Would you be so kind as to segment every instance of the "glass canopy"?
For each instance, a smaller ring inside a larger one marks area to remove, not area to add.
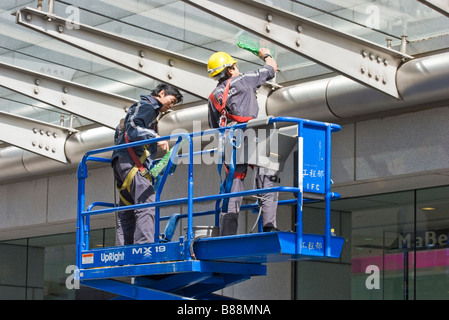
[[[179,0],[69,0],[55,1],[54,14],[69,19],[151,45],[178,53],[206,62],[214,51],[227,51],[238,60],[241,71],[251,70],[260,64],[260,60],[252,54],[237,47],[236,42],[243,41],[269,47],[275,54],[280,70],[277,80],[280,84],[300,82],[332,73],[331,71],[293,53],[265,41],[260,41],[256,36],[229,23],[216,18]],[[407,54],[417,56],[449,47],[449,18],[415,0],[330,0],[326,1],[298,0],[263,0],[267,4],[278,7],[331,27],[337,30],[386,46],[390,44],[395,49],[399,50],[404,35],[408,39]],[[16,24],[12,13],[24,7],[38,8],[38,1],[20,0],[5,0],[0,2],[0,62],[6,63],[75,82],[108,92],[122,95],[133,99],[155,87],[155,81],[90,54]],[[7,112],[51,123],[80,128],[92,124],[86,120],[17,93],[0,87],[0,111]],[[185,103],[194,102],[199,98],[186,95]],[[42,10],[48,11],[48,1],[44,0]]]

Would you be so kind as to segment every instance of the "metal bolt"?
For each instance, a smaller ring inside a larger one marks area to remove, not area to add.
[[[64,31],[64,27],[61,25],[60,24],[57,28],[58,32],[61,33]]]
[[[40,80],[38,79],[36,79],[35,82],[36,85],[40,85]]]
[[[299,33],[302,33],[303,29],[302,26],[298,25],[297,28],[296,28]]]
[[[402,36],[400,51],[401,53],[406,54],[407,44],[407,37],[409,36],[403,35]]]
[[[48,146],[49,145],[45,146],[45,150],[47,151],[51,148]]]
[[[41,149],[43,148],[43,145],[41,144],[40,143],[38,147]]]
[[[26,20],[29,21],[31,21],[32,17],[31,14],[27,14],[26,16]]]
[[[387,66],[389,65],[389,63],[387,59],[384,59],[383,62],[384,65]]]
[[[385,77],[383,77],[382,82],[385,86],[387,83],[387,81]]]
[[[170,59],[169,60],[168,62],[169,66],[174,66],[174,60]]]
[[[141,69],[144,65],[143,60],[139,60],[139,67],[141,67]]]
[[[173,75],[170,71],[167,75],[168,79],[172,80],[171,79],[173,78]]]
[[[365,58],[369,55],[368,54],[366,51],[362,50],[361,53],[363,58]]]
[[[361,73],[364,74],[366,73],[366,69],[362,67],[361,69]]]
[[[266,25],[266,32],[270,33],[269,32],[271,31],[271,26],[270,25]]]
[[[144,51],[142,50],[140,51],[139,52],[139,56],[143,58],[145,55]]]
[[[301,43],[300,44],[300,40],[298,37],[296,41],[296,46],[299,47],[300,47]]]
[[[66,105],[67,101],[66,102],[66,98],[62,98],[61,101],[62,104],[65,105]]]
[[[63,89],[63,90],[64,93],[68,93],[69,91],[69,89],[68,88],[64,86]]]
[[[52,153],[56,153],[56,148],[52,148]]]
[[[38,87],[35,87],[34,89],[34,93],[37,94],[39,93],[39,91]]]
[[[35,128],[32,129],[34,134],[35,134],[39,131]]]
[[[53,137],[56,138],[58,137],[57,133],[53,133]]]
[[[33,141],[32,144],[32,146],[36,146],[37,145],[36,141]]]
[[[268,14],[267,17],[267,21],[270,22],[271,22],[273,18],[272,15]]]

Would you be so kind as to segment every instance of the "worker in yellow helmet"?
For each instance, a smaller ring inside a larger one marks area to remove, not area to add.
[[[259,51],[259,57],[266,63],[263,67],[257,70],[240,75],[236,60],[231,56],[225,52],[215,52],[209,59],[207,68],[210,77],[215,79],[219,82],[217,86],[209,97],[209,127],[214,128],[221,127],[230,122],[234,121],[238,123],[246,122],[253,118],[257,117],[259,108],[257,103],[256,90],[267,81],[273,79],[277,70],[277,66],[276,62],[272,57],[269,49],[261,48]],[[237,91],[238,95],[231,93]]]
[[[215,52],[210,58],[208,62],[208,69],[209,77],[213,78],[219,74],[227,68],[232,66],[237,63],[237,61],[233,59],[230,55],[225,52]]]
[[[259,110],[257,101],[256,90],[267,81],[274,78],[277,70],[277,65],[268,48],[260,48],[258,54],[260,59],[264,61],[265,65],[256,70],[241,74],[237,66],[237,61],[231,56],[225,52],[216,52],[208,59],[208,76],[218,81],[217,86],[210,95],[208,102],[208,121],[211,128],[225,127],[237,123],[244,123],[257,117]],[[238,221],[238,215],[242,201],[242,197],[229,198],[228,206],[223,206],[220,216],[220,235],[233,235],[237,233]],[[261,202],[263,231],[276,231],[277,194],[269,193],[263,195]],[[256,168],[256,188],[271,188],[277,180],[276,172],[262,168]],[[244,190],[243,181],[246,175],[248,164],[236,164],[231,189],[225,192],[239,192]]]

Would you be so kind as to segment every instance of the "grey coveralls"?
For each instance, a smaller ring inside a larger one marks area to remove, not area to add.
[[[124,120],[124,131],[117,134],[116,139],[116,144],[125,144],[124,132],[126,132],[130,142],[133,142],[155,138],[157,134],[153,127],[159,113],[161,105],[158,100],[151,96],[142,96],[140,101],[131,106]],[[155,216],[155,207],[141,209],[124,211],[118,213],[117,237],[117,245],[141,244],[154,242]],[[122,196],[128,201],[135,204],[154,202],[155,198],[154,189],[151,182],[138,172],[134,177],[131,184],[131,193],[126,190],[121,191]],[[135,165],[127,149],[114,150],[112,157],[112,165],[116,181],[118,186],[122,185],[130,170]],[[156,154],[157,148],[157,144],[150,144],[148,148],[150,155],[143,164],[148,170]],[[144,151],[143,146],[133,147],[137,157],[140,158]],[[119,206],[125,205],[121,199]]]
[[[275,72],[271,65],[266,65],[257,70],[248,72],[242,75],[232,78],[228,95],[226,106],[227,111],[233,115],[256,118],[258,114],[259,109],[257,101],[256,90],[267,81],[274,78]],[[228,211],[220,213],[220,235],[234,235],[237,233],[238,221],[238,215],[242,201],[242,197],[229,198]],[[261,195],[264,199],[260,202],[262,209],[262,217],[263,227],[276,227],[277,194],[271,193]],[[267,172],[262,168],[256,168],[257,172],[256,177],[256,188],[269,188],[274,186],[274,181],[273,176],[277,173],[271,170]],[[218,128],[220,124],[220,114],[209,98],[208,105],[208,119],[210,128]],[[223,94],[226,86],[227,79],[219,83],[212,93],[220,104],[222,103]],[[231,192],[238,192],[244,190],[243,179],[234,177],[231,188]],[[235,170],[238,173],[246,172],[247,168],[247,164],[237,164]]]

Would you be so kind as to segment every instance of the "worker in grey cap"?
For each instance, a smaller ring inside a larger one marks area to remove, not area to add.
[[[112,166],[120,197],[120,206],[155,202],[155,191],[148,171],[155,156],[158,147],[163,150],[169,151],[168,141],[160,141],[153,144],[114,150],[112,157]],[[131,106],[121,126],[116,131],[116,145],[151,139],[159,137],[155,126],[158,115],[169,110],[176,104],[181,102],[183,98],[177,88],[166,84],[160,84],[148,95],[142,95],[139,101]],[[117,245],[124,245],[150,243],[154,242],[155,218],[155,207],[149,207],[140,209],[122,211],[118,213],[117,237]]]

